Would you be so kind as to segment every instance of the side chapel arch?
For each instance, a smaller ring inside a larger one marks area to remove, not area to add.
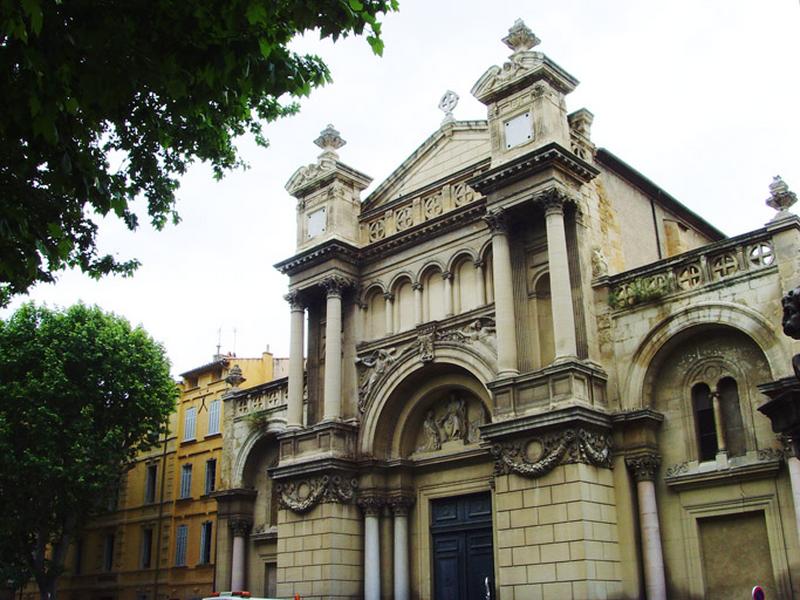
[[[744,306],[727,302],[704,302],[685,308],[666,318],[649,332],[633,356],[622,387],[621,408],[626,409],[634,409],[648,406],[649,401],[646,394],[646,378],[658,354],[668,342],[694,328],[714,326],[727,326],[745,334],[755,343],[764,354],[773,378],[790,374],[790,357],[785,347],[768,321],[756,311]]]

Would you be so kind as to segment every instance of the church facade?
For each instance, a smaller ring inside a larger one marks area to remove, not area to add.
[[[225,435],[218,502],[215,588],[325,599],[709,598],[745,597],[757,583],[774,599],[800,595],[799,503],[791,482],[800,465],[757,408],[766,400],[758,385],[790,385],[792,343],[780,330],[782,292],[800,282],[800,220],[786,210],[796,198],[779,179],[769,189],[777,217],[760,229],[729,239],[591,138],[592,115],[586,108],[568,113],[565,99],[579,82],[535,47],[540,40],[519,20],[503,40],[513,53],[502,66],[490,67],[471,91],[487,108],[487,120],[459,121],[452,117],[455,95],[443,96],[444,123],[365,199],[371,178],[339,160],[343,138],[329,125],[315,142],[323,149],[316,163],[298,169],[286,186],[297,202],[296,254],[275,266],[290,278],[291,349],[288,380],[249,391],[231,387],[224,400]]]

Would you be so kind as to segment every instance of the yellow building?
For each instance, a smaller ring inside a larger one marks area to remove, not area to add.
[[[116,505],[108,513],[93,520],[76,541],[68,556],[59,590],[60,597],[70,600],[187,600],[208,595],[214,588],[214,567],[217,539],[216,522],[217,504],[211,495],[219,486],[220,462],[223,443],[223,396],[232,388],[247,389],[285,376],[285,361],[265,351],[260,358],[239,358],[232,355],[216,355],[212,362],[183,373],[178,404],[170,419],[169,434],[161,445],[141,454],[121,480]],[[39,597],[34,585],[22,596],[26,599]]]

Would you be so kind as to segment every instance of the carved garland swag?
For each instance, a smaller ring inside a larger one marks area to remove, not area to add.
[[[612,441],[610,435],[581,428],[575,428],[526,440],[494,444],[491,450],[495,460],[495,475],[516,474],[531,478],[538,478],[548,473],[560,464],[584,463],[611,469],[611,459]],[[533,443],[538,443],[542,451],[532,460],[528,454],[528,448]]]

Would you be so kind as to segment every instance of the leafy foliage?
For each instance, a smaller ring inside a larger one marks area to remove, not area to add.
[[[50,589],[61,569],[69,540],[88,517],[104,509],[115,495],[119,478],[136,453],[154,445],[166,428],[166,421],[174,406],[177,393],[163,349],[141,328],[132,328],[125,319],[79,304],[61,312],[26,304],[0,325],[0,514],[4,515],[0,529],[0,577],[20,584],[34,576],[41,590]]]
[[[0,305],[38,281],[52,281],[55,271],[74,266],[97,278],[108,273],[130,274],[139,263],[99,254],[95,244],[97,215],[117,215],[131,231],[139,224],[130,203],[140,194],[146,197],[150,222],[158,229],[179,218],[174,209],[178,178],[194,159],[210,162],[217,177],[241,164],[232,140],[249,131],[263,146],[262,124],[297,111],[292,100],[331,80],[329,70],[320,57],[294,53],[286,47],[296,34],[317,29],[325,39],[361,33],[369,26],[368,42],[378,55],[383,51],[378,15],[397,8],[397,0],[279,0],[193,0],[189,2],[129,0],[0,0],[0,165]]]

